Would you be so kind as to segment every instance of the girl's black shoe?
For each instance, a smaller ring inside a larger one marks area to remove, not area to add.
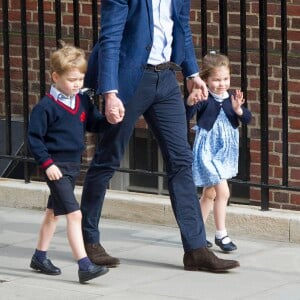
[[[215,236],[215,244],[221,248],[224,252],[229,252],[233,251],[237,249],[237,246],[231,241],[228,243],[224,244],[223,241],[224,239],[228,237],[229,236],[226,236],[220,239],[217,239]]]
[[[206,240],[207,244],[207,248],[212,248],[213,246],[213,245],[210,241]]]

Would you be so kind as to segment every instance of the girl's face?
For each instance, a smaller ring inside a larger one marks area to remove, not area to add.
[[[62,74],[59,74],[55,72],[52,73],[52,78],[55,84],[55,87],[66,96],[70,96],[74,95],[78,93],[80,88],[83,86],[84,74],[85,73],[81,73],[78,69],[74,68]]]
[[[230,84],[230,73],[229,68],[225,66],[221,66],[214,69],[208,77],[206,81],[206,83],[211,92],[212,92],[218,95],[223,95],[225,91],[229,90]]]

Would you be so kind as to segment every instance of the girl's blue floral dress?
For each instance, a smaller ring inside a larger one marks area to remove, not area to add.
[[[206,129],[201,128],[197,125],[192,128],[195,129],[196,133],[193,149],[193,175],[196,186],[202,187],[206,187],[218,184],[222,179],[229,179],[237,175],[238,171],[239,145],[239,128],[233,128],[222,108],[211,130],[207,131]],[[228,93],[221,98],[216,95],[211,93],[217,101],[221,102],[225,99],[229,97]]]

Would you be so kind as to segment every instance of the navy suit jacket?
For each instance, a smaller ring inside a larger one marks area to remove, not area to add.
[[[133,95],[137,88],[144,72],[153,42],[153,25],[152,0],[101,0],[101,27],[99,40],[94,47],[89,59],[88,66],[88,70],[85,79],[85,86],[95,89],[98,94],[111,90],[118,90],[119,97],[124,103],[128,102]],[[189,22],[190,16],[190,0],[172,0],[172,17],[174,22],[171,60],[182,67],[183,76],[188,76],[199,71],[198,65],[196,59]]]

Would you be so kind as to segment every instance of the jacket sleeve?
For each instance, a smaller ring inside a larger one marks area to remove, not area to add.
[[[44,108],[40,105],[36,105],[33,109],[30,116],[28,132],[28,142],[31,153],[37,162],[43,169],[47,169],[51,165],[54,163],[50,155],[46,146],[44,137],[46,136],[48,125],[48,119],[47,114]]]
[[[101,29],[99,41],[98,56],[98,85],[96,90],[98,94],[111,90],[119,90],[118,81],[118,74],[120,50],[120,46],[125,25],[128,13],[128,1],[122,0],[117,1],[115,0],[105,0],[101,2]]]
[[[247,124],[251,121],[252,115],[250,111],[244,106],[242,106],[243,113],[242,116],[238,116],[238,118],[242,123]]]
[[[186,117],[188,121],[192,119],[195,114],[197,110],[196,105],[191,105],[193,106],[186,105],[186,104],[185,102],[186,116]]]
[[[192,119],[195,114],[197,113],[197,119],[199,116],[204,110],[207,104],[207,101],[201,101],[194,105],[190,106],[186,104],[186,100],[184,101],[185,103],[186,114],[187,120],[188,120]]]
[[[184,32],[184,54],[185,56],[184,60],[181,65],[183,74],[186,77],[195,73],[199,72],[199,66],[198,66],[193,43],[191,30],[190,25],[190,0],[184,0],[182,6],[182,8],[179,14],[179,19],[182,25]]]

